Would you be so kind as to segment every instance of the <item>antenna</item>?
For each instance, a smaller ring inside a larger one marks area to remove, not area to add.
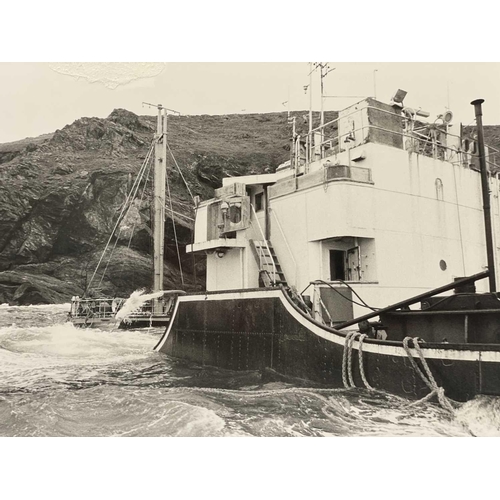
[[[142,102],[143,107],[145,105],[151,107],[157,108],[159,110],[165,110],[166,112],[170,112],[170,114],[174,114],[179,116],[181,113],[178,111],[164,107],[162,104],[154,104],[146,102]]]
[[[320,137],[321,144],[320,148],[322,149],[323,147],[324,129],[323,131],[324,123],[324,79],[328,74],[337,68],[331,68],[328,63],[317,62],[319,63],[314,63],[314,70],[317,70],[319,67],[320,73],[320,129],[321,139]],[[312,142],[312,136],[311,139]]]
[[[312,130],[313,126],[312,121],[312,74],[314,70],[313,67],[313,63],[310,62],[309,65],[310,71],[308,77],[309,75],[309,82],[308,89],[304,88],[304,89],[309,91],[309,141],[313,140],[312,139]]]
[[[324,79],[328,74],[337,68],[331,68],[328,63],[315,63],[315,69],[320,68],[320,85],[321,93],[320,91],[321,99],[321,103],[320,124],[322,128],[324,125],[324,108],[323,104],[324,98]]]
[[[287,106],[287,117],[289,120],[290,116],[290,110],[289,101],[284,101],[283,103],[282,101],[282,106]]]
[[[157,108],[158,112],[157,125],[157,134],[158,138],[167,133],[167,115],[172,114],[180,116],[180,112],[175,110],[164,107],[162,104],[154,104],[146,102],[142,102],[143,107],[145,105],[149,107]]]

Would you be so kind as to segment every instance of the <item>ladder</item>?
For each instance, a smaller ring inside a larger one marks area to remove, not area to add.
[[[273,246],[269,240],[251,240],[252,247],[255,251],[259,265],[259,269],[264,285],[268,287],[280,285],[287,286],[287,282]]]

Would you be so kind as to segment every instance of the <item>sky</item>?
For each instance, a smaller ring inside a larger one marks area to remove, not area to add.
[[[155,110],[143,105],[143,102],[160,103],[185,115],[206,114],[257,113],[309,109],[309,88],[306,93],[303,87],[309,84],[309,62],[262,63],[252,62],[123,63],[109,64],[78,63],[4,62],[0,64],[0,144],[52,132],[82,117],[106,117],[116,108],[124,108],[138,114],[154,114]],[[366,96],[374,96],[387,103],[399,87],[408,92],[405,105],[429,111],[432,119],[449,107],[454,115],[453,123],[469,124],[474,121],[474,111],[469,102],[479,97],[485,99],[483,110],[485,124],[500,124],[500,63],[454,63],[328,62],[331,70],[324,80],[324,108],[340,110]],[[312,74],[313,110],[320,110],[320,78],[318,70]]]

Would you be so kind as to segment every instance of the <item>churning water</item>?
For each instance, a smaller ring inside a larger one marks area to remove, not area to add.
[[[69,305],[14,307],[0,306],[0,436],[443,436],[500,436],[500,398],[480,397],[461,406],[452,416],[433,403],[411,408],[406,400],[383,393],[371,393],[365,390],[331,390],[297,387],[286,381],[265,380],[256,372],[230,372],[187,365],[152,350],[162,334],[157,330],[129,330],[103,331],[96,329],[77,329],[65,321]]]

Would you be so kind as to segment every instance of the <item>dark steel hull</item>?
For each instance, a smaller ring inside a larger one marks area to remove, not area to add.
[[[233,370],[272,370],[287,377],[304,379],[333,388],[343,387],[342,366],[346,333],[319,324],[299,310],[281,289],[258,289],[190,295],[178,298],[170,324],[155,349],[166,354],[203,365]],[[424,343],[422,351],[438,386],[443,387],[447,396],[458,401],[466,401],[479,394],[500,395],[500,345],[483,344]],[[425,397],[430,391],[411,365],[401,341],[386,341],[365,339],[362,346],[364,371],[368,382],[373,388],[413,399]],[[354,341],[352,353],[353,378],[357,387],[363,387],[359,366],[359,342]]]

